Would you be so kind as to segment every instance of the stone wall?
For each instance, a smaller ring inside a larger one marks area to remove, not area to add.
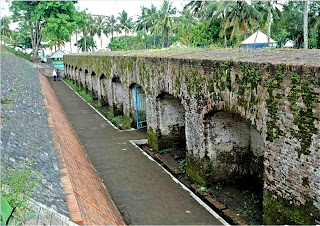
[[[193,50],[157,50],[159,51],[119,52],[65,55],[64,59],[67,75],[72,79],[74,72],[72,68],[81,67],[98,74],[104,74],[109,82],[115,76],[120,78],[123,88],[122,92],[124,96],[123,107],[125,116],[130,117],[132,97],[130,90],[131,84],[140,84],[147,94],[147,116],[149,144],[159,151],[160,137],[174,122],[167,119],[165,127],[161,126],[161,101],[157,98],[165,93],[178,99],[185,112],[185,132],[187,163],[187,173],[194,180],[202,184],[206,184],[216,177],[207,175],[215,175],[219,166],[229,167],[223,171],[224,175],[258,174],[264,184],[264,192],[265,222],[273,224],[286,223],[315,223],[319,220],[320,198],[320,167],[319,163],[320,151],[320,72],[320,55],[318,51],[306,50],[287,51],[281,50],[264,51],[260,50],[221,50],[217,51]],[[107,87],[108,99],[114,90]],[[213,112],[219,112],[214,116],[207,117]],[[233,156],[231,162],[226,160]],[[181,112],[176,109],[172,112]]]

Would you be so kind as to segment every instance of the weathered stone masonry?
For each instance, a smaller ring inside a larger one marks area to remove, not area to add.
[[[83,85],[103,102],[122,109],[124,115],[133,119],[133,105],[132,84],[139,84],[146,92],[146,108],[149,144],[157,151],[177,144],[182,145],[185,136],[188,175],[194,180],[202,184],[206,184],[216,181],[249,176],[253,179],[263,182],[264,196],[264,220],[266,224],[293,223],[312,224],[319,223],[320,217],[320,118],[320,50],[297,50],[293,51],[275,50],[223,50],[219,51],[193,50],[158,50],[154,51],[118,52],[82,54],[72,54],[64,56],[65,69],[68,77]]]

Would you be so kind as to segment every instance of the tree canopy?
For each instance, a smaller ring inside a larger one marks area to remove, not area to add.
[[[12,47],[25,49],[32,47],[33,56],[35,60],[42,42],[47,42],[51,48],[59,49],[71,40],[72,35],[76,34],[76,42],[81,51],[93,50],[98,47],[93,43],[95,34],[100,40],[100,49],[107,40],[103,38],[103,34],[109,37],[109,48],[113,50],[120,49],[164,48],[178,42],[190,47],[199,47],[204,48],[212,46],[229,47],[239,47],[242,40],[258,30],[265,32],[269,38],[276,39],[280,48],[289,40],[294,41],[294,48],[302,48],[306,45],[310,48],[320,48],[320,2],[314,1],[303,2],[299,1],[292,1],[281,3],[275,0],[264,1],[251,1],[251,5],[244,1],[191,1],[186,3],[182,11],[178,13],[170,0],[164,0],[159,8],[151,3],[151,7],[142,6],[136,21],[124,9],[117,15],[91,15],[85,11],[80,11],[75,8],[75,1],[13,1],[10,8],[13,13],[12,17],[1,17],[2,27],[1,32],[2,40]],[[12,32],[9,26],[10,22],[19,22],[19,28]],[[125,39],[120,36],[130,36]],[[81,39],[77,40],[80,33]]]

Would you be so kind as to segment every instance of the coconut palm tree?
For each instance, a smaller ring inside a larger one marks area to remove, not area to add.
[[[155,41],[156,36],[160,31],[160,27],[156,25],[156,21],[157,21],[159,17],[159,13],[157,7],[152,4],[151,3],[151,8],[147,8],[146,17],[146,21],[149,26],[149,30],[150,32],[153,36],[153,42],[154,46],[156,45]]]
[[[225,12],[226,17],[225,18],[224,22],[222,24],[222,29],[226,34],[227,30],[230,30],[230,40],[233,40],[234,36],[237,31],[241,31],[245,38],[246,38],[248,32],[250,28],[253,28],[258,25],[258,21],[260,21],[260,15],[258,11],[253,7],[249,5],[244,1],[237,1],[235,2],[229,2]]]
[[[173,28],[175,19],[174,17],[176,13],[176,8],[174,7],[173,9],[172,5],[172,1],[170,4],[168,0],[165,0],[162,5],[159,12],[159,17],[156,23],[155,24],[156,27],[160,27],[161,28],[162,36],[162,48],[166,47],[165,46],[165,41],[166,41],[168,45],[168,38],[170,30]]]
[[[12,32],[13,31],[11,31],[9,26],[11,22],[11,18],[9,17],[2,17],[1,20],[1,35],[6,36],[10,36]]]
[[[254,2],[253,6],[254,6],[261,15],[261,26],[263,27],[267,27],[267,30],[268,44],[270,43],[271,31],[271,26],[273,21],[275,21],[275,22],[280,19],[281,15],[281,11],[275,6],[278,5],[277,1],[273,0],[269,0],[267,1],[262,1]]]
[[[120,24],[119,25],[120,30],[126,34],[124,35],[128,35],[130,33],[134,26],[133,19],[132,17],[128,17],[128,15],[126,11],[124,10],[120,13],[119,14],[118,19]]]
[[[108,35],[111,34],[111,41],[113,40],[114,34],[115,32],[119,32],[119,25],[117,23],[117,18],[113,15],[111,15],[111,16],[107,18],[107,22],[106,23],[107,25],[105,27],[104,31],[103,31],[106,36],[110,36]]]
[[[95,23],[96,33],[101,42],[101,50],[102,48],[102,34],[105,29],[106,25],[106,22],[103,16],[98,16],[95,21]]]

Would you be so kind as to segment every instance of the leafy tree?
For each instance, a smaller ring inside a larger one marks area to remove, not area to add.
[[[178,18],[176,22],[176,27],[178,35],[178,41],[183,44],[189,46],[191,41],[190,38],[193,27],[196,25],[197,21],[193,16],[190,9],[185,8],[181,13],[180,11],[181,17]]]
[[[204,23],[200,23],[193,28],[191,35],[191,42],[193,46],[208,46],[214,42],[219,42],[219,38],[220,28],[221,19],[219,18],[220,19],[216,19],[211,22],[208,21]]]
[[[51,10],[49,17],[47,19],[47,23],[45,27],[43,27],[42,32],[44,35],[44,39],[49,40],[51,44],[57,47],[58,49],[66,43],[64,42],[70,41],[71,34],[76,30],[77,26],[77,21],[78,13],[75,8],[73,2],[64,2],[52,1],[47,3],[46,7]]]
[[[92,36],[86,36],[82,37],[79,41],[78,39],[78,42],[73,45],[77,46],[82,52],[85,52],[89,50],[94,50],[92,49],[96,48],[96,42],[95,44],[94,40]]]
[[[73,17],[76,11],[74,6],[75,2],[61,1],[53,1],[49,2],[45,1],[13,1],[11,5],[10,9],[13,13],[13,17],[15,21],[23,21],[27,22],[30,28],[30,36],[32,45],[33,59],[34,61],[38,56],[38,51],[44,34],[48,34],[50,38],[53,38],[57,40],[68,40],[70,37],[70,32],[72,31],[74,22]],[[61,24],[60,28],[56,23]]]

